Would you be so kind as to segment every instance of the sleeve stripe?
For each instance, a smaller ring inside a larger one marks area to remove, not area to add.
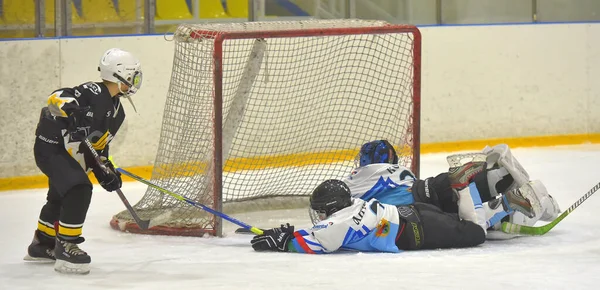
[[[293,239],[291,244],[293,248],[294,251],[298,253],[306,253],[300,246],[296,239]]]
[[[310,241],[311,240],[302,239],[307,243],[305,244],[319,247],[322,247],[322,245],[318,243]]]
[[[346,245],[348,241],[352,235],[353,231],[354,232],[352,228],[349,228],[343,240],[342,245]]]
[[[306,230],[302,229],[295,232],[302,236],[308,235],[309,234]]]
[[[308,246],[304,238],[298,232],[294,232],[294,239],[298,244],[301,248],[303,250],[307,253],[310,254],[315,254],[313,250]]]
[[[92,147],[97,150],[103,150],[106,146],[108,142],[109,131],[106,131],[96,142],[92,143]]]

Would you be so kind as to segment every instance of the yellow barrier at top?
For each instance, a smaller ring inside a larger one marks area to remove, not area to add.
[[[118,1],[108,0],[81,0],[77,5],[71,1],[71,22],[73,26],[72,35],[90,35],[117,34],[139,33],[139,26],[137,31],[133,22],[139,24],[144,19],[144,1],[122,0]],[[14,29],[6,30],[0,30],[0,37],[34,37],[35,11],[35,1],[31,0],[1,0],[3,14],[0,18],[0,25],[14,26]],[[248,14],[248,0],[227,0],[225,4],[228,11],[226,11],[221,0],[200,0],[198,10],[200,19],[230,18],[246,18]],[[185,0],[156,0],[156,9],[155,20],[164,20],[193,19],[193,15]],[[48,28],[53,26],[55,17],[55,0],[45,0],[45,22]],[[53,29],[49,28],[45,32],[45,36],[53,36]],[[130,25],[119,25],[121,23]],[[29,28],[21,27],[25,25]]]
[[[226,0],[227,10],[228,15],[229,15],[234,18],[248,18],[248,1],[246,0]]]
[[[185,19],[190,19],[194,17],[190,12],[184,0],[156,0],[156,20],[162,20]]]
[[[199,14],[200,18],[229,18],[230,16],[226,14],[220,0],[201,0],[199,4]]]

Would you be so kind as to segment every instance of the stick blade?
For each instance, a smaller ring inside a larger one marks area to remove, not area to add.
[[[235,234],[239,234],[252,235],[256,235],[249,229],[243,228],[239,228],[235,230]]]
[[[141,220],[136,224],[141,228],[139,229],[146,230],[148,229],[150,224],[150,220]]]

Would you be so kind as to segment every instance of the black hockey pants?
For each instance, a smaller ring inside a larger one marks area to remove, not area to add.
[[[485,242],[485,234],[482,228],[473,222],[460,220],[456,214],[443,212],[440,208],[431,204],[417,202],[411,206],[402,206],[398,207],[401,220],[400,231],[396,243],[399,249],[404,250],[432,249],[443,248],[458,248],[475,246]]]
[[[86,173],[75,159],[73,159],[61,144],[49,144],[37,138],[34,145],[34,154],[37,166],[48,178],[48,183],[49,187],[47,195],[47,201],[41,210],[38,223],[38,235],[41,243],[54,244],[55,229],[56,223],[60,220],[60,225],[58,228],[59,237],[66,239],[77,239],[81,234],[83,224],[85,220],[91,199],[92,191],[92,185]]]

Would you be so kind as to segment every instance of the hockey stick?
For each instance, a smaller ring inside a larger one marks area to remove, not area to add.
[[[243,228],[244,227],[236,229],[234,233],[237,234],[254,234],[256,233],[251,230],[252,229]],[[258,229],[260,230],[264,232],[264,230],[262,229]]]
[[[116,191],[118,195],[138,226],[143,230],[147,230],[149,228],[150,220],[142,220],[137,214],[134,210],[121,190],[117,189]],[[89,140],[86,138],[84,142],[93,156],[99,167],[107,173],[111,170],[105,166],[100,159],[99,155],[93,147]]]
[[[186,202],[191,205],[199,208],[212,214],[220,217],[230,222],[249,230],[253,233],[259,235],[263,234],[263,230],[249,225],[243,222],[229,216],[221,212],[212,209],[204,205],[194,201],[186,197],[173,192],[163,188],[141,177],[127,171],[121,168],[117,168],[116,170],[122,173],[155,189],[161,192],[169,195],[178,200]]]
[[[550,223],[542,226],[537,227],[531,226],[519,225],[507,222],[502,222],[502,231],[506,233],[513,234],[538,235],[543,235],[548,232],[568,215],[574,210],[582,203],[592,195],[600,188],[600,183],[598,183],[570,207]]]

